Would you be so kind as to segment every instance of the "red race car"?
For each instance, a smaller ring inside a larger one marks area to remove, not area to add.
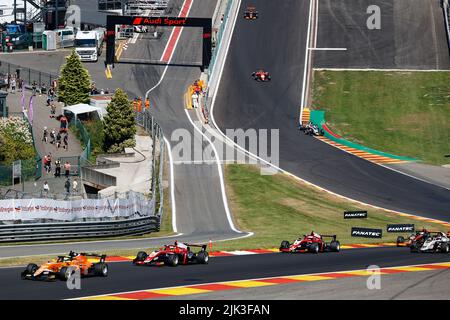
[[[253,76],[254,80],[263,82],[267,82],[271,80],[271,76],[270,76],[269,72],[262,70],[260,70],[252,73],[252,78]]]
[[[422,231],[417,231],[406,238],[402,236],[398,236],[397,239],[396,243],[397,247],[410,247],[410,246],[413,242],[418,243],[423,243],[429,235],[431,233],[425,229],[420,230]]]
[[[321,235],[312,231],[310,235],[304,235],[303,238],[299,238],[291,244],[287,240],[282,241],[279,250],[282,252],[290,253],[305,252],[315,253],[324,252],[340,252],[340,242],[336,240],[336,235]],[[332,238],[331,242],[325,242],[323,237],[328,238]]]
[[[143,251],[138,252],[137,257],[133,260],[133,264],[141,266],[143,265],[162,264],[175,267],[179,264],[187,265],[188,264],[207,264],[209,261],[209,253],[206,251],[207,245],[197,245],[187,244],[175,241],[174,245],[164,245],[164,247],[149,254]],[[191,251],[191,247],[200,247],[201,249],[199,252],[195,253]]]

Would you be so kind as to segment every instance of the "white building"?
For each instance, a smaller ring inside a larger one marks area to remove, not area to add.
[[[10,22],[14,20],[13,11],[14,7],[13,6],[14,4],[14,0],[2,0],[0,6],[0,24],[2,24],[6,22]],[[17,1],[18,6],[19,8],[19,3],[23,8],[23,4],[19,1]]]

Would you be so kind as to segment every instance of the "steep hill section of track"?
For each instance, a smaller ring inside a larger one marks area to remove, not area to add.
[[[261,129],[280,129],[280,167],[298,176],[336,193],[377,206],[443,220],[450,221],[450,192],[446,189],[422,182],[371,163],[341,151],[310,137],[305,136],[297,130],[302,83],[304,58],[307,32],[309,1],[303,0],[280,1],[261,0],[253,2],[259,10],[260,19],[251,22],[240,18],[237,22],[214,108],[214,115],[217,123],[224,132],[226,128]],[[259,68],[263,68],[272,73],[271,83],[259,83],[252,80],[251,73]],[[241,5],[241,13],[250,2],[243,1]]]

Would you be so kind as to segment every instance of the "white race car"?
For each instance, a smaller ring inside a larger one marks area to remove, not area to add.
[[[421,244],[415,241],[411,242],[410,248],[411,252],[433,252],[448,253],[450,249],[450,239],[448,235],[442,232],[430,232]]]

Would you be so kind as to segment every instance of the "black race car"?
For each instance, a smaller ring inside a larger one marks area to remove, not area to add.
[[[256,20],[258,17],[258,12],[254,6],[248,6],[245,11],[244,14],[244,19],[251,20]]]

